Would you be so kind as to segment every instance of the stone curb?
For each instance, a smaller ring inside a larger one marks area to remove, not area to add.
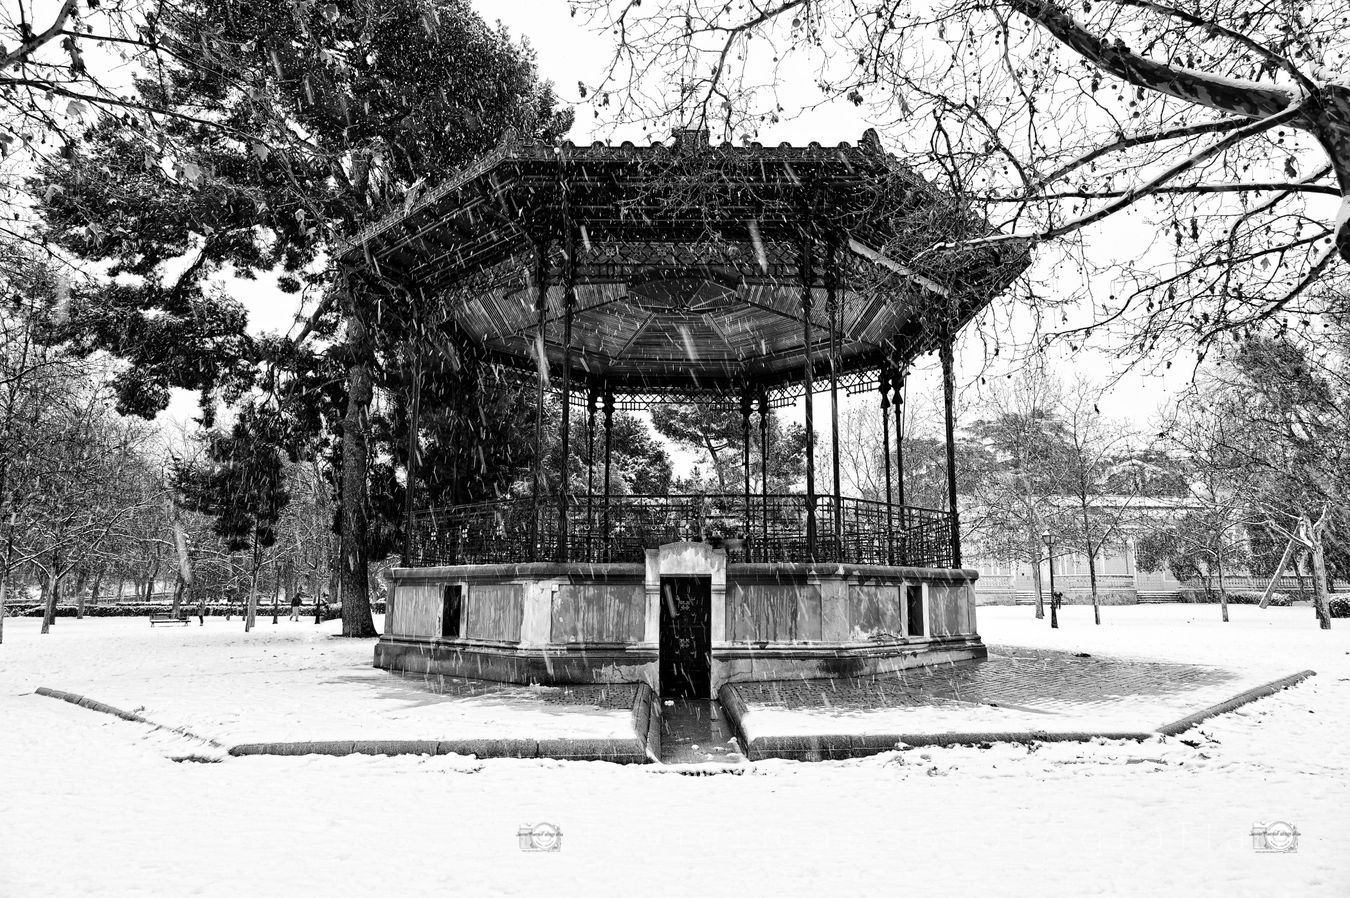
[[[35,694],[65,701],[87,709],[111,715],[130,722],[136,722],[197,740],[218,749],[225,749],[224,745],[211,739],[200,736],[182,727],[170,727],[162,725],[136,714],[78,694],[42,687],[37,687]]]
[[[647,757],[653,763],[659,763],[661,748],[660,710],[652,689],[646,682],[637,684],[633,708],[633,723],[636,737]]]
[[[38,686],[36,694],[58,699],[125,720],[144,724],[195,739],[227,752],[232,757],[267,755],[290,756],[314,754],[331,756],[364,755],[443,754],[473,755],[482,758],[546,758],[566,760],[592,760],[626,764],[650,763],[654,759],[647,754],[654,729],[658,759],[660,739],[659,719],[652,712],[653,705],[650,688],[640,683],[632,709],[635,733],[630,739],[559,739],[351,740],[243,743],[229,747],[181,728],[165,727],[134,713],[76,694]],[[642,724],[646,736],[640,736],[637,728],[639,708],[647,708],[647,718]]]
[[[733,733],[746,753],[746,760],[754,760],[749,752],[750,748],[746,732],[742,724],[742,718],[747,712],[747,706],[733,683],[726,683],[718,690],[718,698],[731,724]]]
[[[365,755],[471,755],[483,759],[509,758],[524,759],[550,759],[584,761],[604,761],[623,764],[642,764],[650,761],[638,738],[628,739],[545,739],[373,740],[244,743],[231,747],[228,753],[235,757],[264,755],[287,756],[315,754],[332,756]]]
[[[917,734],[770,736],[747,739],[742,720],[748,708],[733,684],[725,684],[718,694],[750,761],[777,759],[813,761],[864,757],[898,749],[899,745],[936,747],[1001,742],[1027,744],[1043,742],[1086,742],[1096,739],[1130,741],[1142,741],[1162,736],[1177,735],[1204,720],[1287,688],[1315,674],[1309,669],[1243,692],[1225,701],[1151,731],[1076,731],[964,732]]]
[[[1157,729],[1158,733],[1169,736],[1176,735],[1209,718],[1229,711],[1255,700],[1283,690],[1315,675],[1315,671],[1308,669],[1256,687],[1215,705],[1171,723],[1165,724]]]

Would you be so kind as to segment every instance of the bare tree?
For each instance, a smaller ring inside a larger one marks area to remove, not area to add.
[[[1065,440],[1065,489],[1074,506],[1060,518],[1072,544],[1087,560],[1095,624],[1101,624],[1097,566],[1104,549],[1117,540],[1132,517],[1134,494],[1120,492],[1131,488],[1132,480],[1112,477],[1116,463],[1127,457],[1134,434],[1124,423],[1106,418],[1100,413],[1101,389],[1089,381],[1079,378],[1070,385],[1058,403],[1058,416],[1063,425]]]
[[[1330,340],[1321,353],[1286,339],[1266,339],[1244,343],[1208,381],[1202,398],[1230,421],[1225,448],[1247,481],[1246,492],[1256,523],[1284,537],[1292,551],[1296,546],[1305,553],[1312,569],[1314,604],[1321,627],[1330,628],[1326,542],[1347,525],[1346,507],[1350,500],[1350,407],[1344,387],[1349,357],[1337,340]],[[1277,577],[1290,558],[1288,549],[1274,572]]]
[[[43,634],[52,626],[63,580],[73,571],[96,556],[104,544],[123,525],[143,509],[158,505],[159,495],[138,489],[145,463],[141,451],[146,441],[146,426],[124,422],[108,411],[108,393],[76,383],[72,392],[45,395],[42,416],[43,442],[30,457],[31,466],[25,473],[30,490],[21,521],[22,552],[26,560],[43,572],[45,605]]]
[[[1063,390],[1057,381],[1042,372],[1026,368],[1006,384],[996,384],[989,392],[984,417],[966,429],[994,458],[993,466],[983,477],[973,478],[974,504],[982,510],[986,523],[977,540],[984,553],[993,557],[1026,560],[1032,568],[1037,620],[1045,616],[1040,566],[1045,556],[1041,533],[1057,514],[1056,497],[1063,495],[1064,458],[1066,445],[1063,423],[1055,417]]]
[[[1131,208],[1147,216],[1126,259],[1112,265],[1120,287],[1107,301],[1092,301],[1092,319],[1071,331],[1084,335],[1100,327],[1125,328],[1135,354],[1161,343],[1206,344],[1224,333],[1243,333],[1268,321],[1297,328],[1306,316],[1344,304],[1338,293],[1309,290],[1340,255],[1350,259],[1350,234],[1336,205],[1350,190],[1350,87],[1345,86],[1345,8],[1336,0],[1283,0],[1255,6],[1238,0],[1084,0],[939,0],[935,4],[858,3],[853,0],[772,0],[768,2],[576,0],[573,5],[616,43],[606,77],[594,87],[598,106],[620,121],[712,123],[730,139],[747,139],[799,108],[837,101],[868,107],[883,136],[903,157],[985,212],[998,232],[966,242],[1059,241]],[[1064,244],[1069,259],[1082,243]]]
[[[1188,484],[1188,511],[1154,527],[1137,543],[1137,562],[1145,570],[1159,570],[1167,566],[1180,582],[1199,580],[1207,596],[1218,596],[1223,622],[1229,621],[1226,575],[1250,560],[1248,528],[1252,525],[1253,496],[1258,487],[1258,476],[1249,456],[1239,448],[1243,425],[1208,397],[1188,405],[1162,435],[1164,445],[1183,460]]]

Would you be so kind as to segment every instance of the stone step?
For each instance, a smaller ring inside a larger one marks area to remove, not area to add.
[[[661,763],[666,764],[708,764],[723,765],[745,763],[745,755],[734,734],[730,720],[718,701],[710,699],[661,699],[659,703],[661,727]]]

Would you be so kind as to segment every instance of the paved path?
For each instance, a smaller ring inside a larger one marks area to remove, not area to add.
[[[745,761],[731,728],[731,724],[717,701],[693,699],[662,700],[661,715],[661,761],[665,764],[739,763]]]
[[[876,677],[737,683],[723,696],[742,735],[750,740],[749,757],[766,757],[765,738],[840,737],[841,752],[847,737],[901,737],[912,742],[986,734],[985,739],[1021,737],[1087,738],[1092,735],[1146,734],[1191,725],[1217,708],[1248,701],[1299,672],[1286,669],[1229,669],[1217,666],[1092,656],[1084,653],[994,645],[987,661],[913,669]]]
[[[634,683],[571,685],[565,686],[525,686],[431,674],[387,672],[409,686],[439,695],[457,697],[506,696],[518,698],[534,698],[543,703],[563,705],[578,705],[617,710],[631,709],[637,687]]]
[[[1082,654],[1016,647],[991,646],[988,661],[906,670],[879,678],[783,681],[737,684],[737,690],[747,703],[793,710],[829,709],[853,711],[875,709],[976,704],[1036,713],[1082,713],[1108,708],[1123,698],[1174,697],[1199,689],[1235,682],[1239,675],[1219,667],[1094,657]]]

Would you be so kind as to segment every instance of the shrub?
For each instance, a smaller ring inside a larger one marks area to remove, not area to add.
[[[1186,601],[1193,603],[1218,604],[1220,600],[1218,591],[1207,593],[1202,590],[1186,589],[1181,592]],[[1262,597],[1262,593],[1236,592],[1229,592],[1226,599],[1230,605],[1259,605]],[[1289,607],[1294,600],[1288,594],[1276,592],[1272,594],[1269,604],[1276,607]]]
[[[85,617],[148,617],[152,615],[165,615],[170,613],[171,605],[167,603],[118,603],[85,605]],[[237,617],[243,615],[244,607],[241,603],[206,603],[206,616],[222,617],[228,614]],[[41,617],[42,606],[26,602],[6,607],[6,617]],[[55,614],[57,618],[74,618],[77,614],[76,606],[63,604],[56,607]],[[326,607],[323,619],[327,621],[341,618],[341,607],[331,603]],[[179,612],[186,616],[196,618],[199,603],[191,602],[182,604]],[[258,617],[271,616],[273,606],[269,603],[259,603],[257,610]],[[301,606],[301,617],[313,619],[315,606],[311,603]],[[282,603],[277,606],[279,616],[290,616],[290,605]],[[385,613],[385,602],[376,602],[374,607],[375,613]]]
[[[1332,618],[1350,618],[1350,598],[1342,597],[1331,598],[1329,605],[1329,613]]]
[[[172,606],[168,603],[119,603],[86,605],[84,617],[130,617],[168,614]],[[223,616],[228,613],[236,615],[241,614],[241,607],[238,603],[228,606],[223,603],[208,603],[206,607],[206,616]],[[13,611],[13,616],[41,617],[43,608],[39,605],[25,605]],[[58,618],[74,618],[77,614],[77,607],[63,604],[56,607],[55,614]],[[187,616],[196,617],[198,607],[196,601],[180,605],[180,612]],[[258,612],[262,613],[261,605]]]

